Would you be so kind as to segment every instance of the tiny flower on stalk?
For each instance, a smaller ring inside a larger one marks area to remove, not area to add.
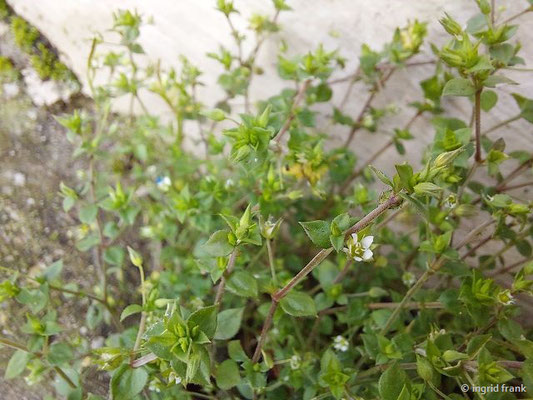
[[[169,177],[167,176],[158,176],[155,182],[157,186],[161,191],[165,192],[169,190],[171,185],[171,181]]]
[[[366,262],[371,260],[373,256],[373,252],[370,248],[373,242],[374,238],[373,236],[365,236],[359,241],[357,233],[353,233],[346,243],[348,245],[343,250],[349,257],[353,258],[356,262],[364,261]]]
[[[514,304],[515,302],[514,296],[512,295],[510,290],[504,290],[499,293],[498,292],[497,298],[500,303],[505,306],[508,306]]]
[[[416,278],[414,274],[408,271],[407,271],[403,273],[402,278],[402,282],[408,287],[412,286],[416,281]]]
[[[457,196],[453,194],[450,194],[446,199],[443,204],[446,208],[450,209],[456,206],[457,202]]]
[[[336,336],[334,340],[334,349],[338,351],[345,352],[348,350],[349,344],[348,340],[342,336],[338,335],[340,336]]]
[[[300,356],[296,355],[293,355],[290,359],[290,366],[292,370],[296,370],[300,368],[301,364],[301,360]]]

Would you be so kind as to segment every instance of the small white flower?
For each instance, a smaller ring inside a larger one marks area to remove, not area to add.
[[[443,206],[450,209],[453,208],[457,203],[457,198],[454,194],[450,194],[446,199],[444,202]]]
[[[404,284],[405,285],[409,287],[413,285],[415,283],[416,279],[415,275],[413,273],[406,271],[402,276],[402,281]]]
[[[348,256],[353,258],[356,262],[364,261],[366,262],[372,259],[373,253],[370,248],[373,242],[374,238],[373,236],[364,236],[360,242],[358,236],[355,232],[347,241],[347,246],[343,250]]]
[[[300,368],[300,366],[301,358],[297,355],[293,355],[290,359],[290,366],[292,370],[296,370]]]
[[[169,177],[167,176],[160,176],[156,178],[156,184],[161,191],[165,192],[169,190],[171,185],[171,181]]]
[[[497,298],[500,303],[505,306],[507,306],[511,305],[515,303],[515,301],[514,297],[508,288],[507,290],[504,290],[499,293],[498,292]]]
[[[225,184],[225,188],[228,189],[232,188],[234,185],[234,181],[230,178],[226,180]]]
[[[334,340],[334,349],[338,351],[345,352],[348,350],[349,344],[348,340],[344,338],[345,337],[338,335],[340,336],[336,336]]]
[[[169,375],[169,381],[174,381],[175,384],[178,385],[182,382],[182,378],[173,372],[172,371]]]

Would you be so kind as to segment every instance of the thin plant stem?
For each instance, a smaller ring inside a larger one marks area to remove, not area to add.
[[[0,336],[0,344],[14,349],[16,350],[20,350],[33,355],[39,358],[43,358],[44,354],[41,352],[32,352],[24,345],[11,340]],[[60,367],[56,366],[55,365],[54,369],[67,383],[71,388],[76,389],[77,386]]]
[[[230,275],[234,268],[237,255],[237,249],[234,249],[230,255],[229,258],[228,264],[224,273],[220,280],[215,297],[214,304],[218,310],[220,308],[221,302],[225,291],[226,279]],[[215,362],[216,348],[216,343],[217,342],[213,341],[210,348],[211,360],[213,364]]]
[[[367,111],[374,99],[378,92],[378,89],[384,85],[390,78],[396,69],[396,67],[391,67],[388,73],[380,80],[375,84],[369,96],[365,102],[357,118],[350,131],[346,141],[344,144],[345,148],[349,146],[354,137],[356,132],[360,129],[360,125]]]
[[[492,272],[486,275],[490,276],[488,277],[493,277],[495,276],[504,274],[511,271],[517,267],[533,259],[532,257],[528,257],[528,258],[523,259],[516,262],[508,266]]]
[[[227,268],[226,269],[225,273],[221,278],[219,285],[218,285],[214,303],[215,305],[219,306],[219,305],[221,301],[225,290],[226,278],[226,277],[230,275],[234,268],[237,254],[237,250],[235,248],[230,255]]]
[[[531,6],[505,20],[500,24],[505,25],[514,20],[524,15],[529,12],[533,11],[533,6]]]
[[[503,191],[507,191],[522,188],[533,185],[533,181],[526,181],[528,182],[517,183],[517,184],[505,186],[500,189]]]
[[[478,164],[482,162],[481,149],[481,97],[482,89],[478,89],[475,94],[474,110],[475,134],[475,160]]]
[[[142,304],[143,310],[141,314],[141,317],[137,334],[133,349],[133,352],[131,358],[131,362],[133,362],[133,354],[139,349],[142,337],[144,333],[146,322],[147,314],[144,308],[146,305],[146,295],[144,269],[142,265],[138,267],[140,275],[141,294],[142,300]]]
[[[274,256],[270,239],[267,239],[266,242],[268,257],[270,269],[271,271],[272,279],[275,285],[277,285],[277,280],[275,267]]]
[[[428,303],[420,302],[408,302],[403,305],[404,309],[441,309],[445,306],[440,302],[426,302]],[[386,309],[393,309],[398,307],[399,303],[371,303],[366,306],[371,310]]]
[[[274,140],[278,145],[284,135],[289,129],[292,122],[296,116],[296,111],[299,105],[304,98],[307,90],[311,83],[311,79],[306,79],[303,83],[295,96],[288,116],[285,122],[279,132],[276,136]]]
[[[381,147],[366,161],[362,167],[358,169],[346,180],[341,188],[339,193],[343,194],[351,182],[361,175],[366,167],[374,162],[378,158],[387,150],[394,144],[394,140],[395,139],[391,138]],[[418,111],[406,124],[403,129],[408,130],[414,123],[423,113],[423,111]]]
[[[495,131],[521,118],[521,114],[519,114],[500,122],[483,132],[481,135],[483,137],[494,131]]]

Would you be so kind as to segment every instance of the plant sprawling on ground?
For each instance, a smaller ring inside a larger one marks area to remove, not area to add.
[[[84,287],[64,279],[61,259],[37,274],[24,275],[3,267],[6,278],[0,285],[0,300],[17,302],[25,311],[25,321],[9,321],[21,327],[18,337],[0,337],[1,344],[15,349],[6,370],[7,380],[23,374],[31,385],[53,376],[58,396],[70,399],[258,399],[462,399],[471,395],[481,399],[516,399],[523,395],[514,393],[461,394],[461,385],[524,384],[533,390],[533,332],[518,321],[525,315],[519,297],[531,295],[533,281],[531,204],[507,192],[532,184],[515,179],[532,171],[532,148],[506,153],[504,138],[495,139],[497,130],[521,118],[533,124],[533,101],[515,93],[516,115],[483,131],[481,120],[499,101],[499,85],[517,85],[505,71],[523,69],[515,19],[533,9],[531,4],[519,15],[501,22],[493,2],[478,0],[479,12],[463,27],[447,14],[439,21],[450,36],[447,44],[419,57],[426,33],[426,24],[415,20],[398,29],[382,50],[363,45],[358,69],[337,80],[330,77],[346,63],[340,53],[319,46],[302,55],[292,55],[283,42],[277,60],[277,72],[288,88],[253,105],[249,97],[250,82],[264,71],[255,62],[266,38],[280,29],[279,18],[291,9],[284,0],[273,0],[273,16],[252,14],[247,33],[236,29],[233,20],[240,17],[231,0],[217,0],[217,7],[227,20],[235,45],[207,54],[222,65],[218,82],[226,96],[215,105],[203,105],[196,94],[202,83],[202,72],[182,56],[180,69],[163,70],[159,64],[138,65],[142,16],[122,10],[114,18],[115,47],[99,37],[94,39],[88,62],[88,80],[95,107],[58,118],[75,148],[74,156],[87,160],[88,168],[77,175],[78,182],[60,185],[64,211],[77,217],[77,250],[89,253],[97,278]],[[417,68],[421,63],[434,65],[434,73],[422,81],[419,99],[411,103],[412,117],[370,155],[361,157],[349,148],[361,131],[376,132],[394,109],[376,107],[374,100],[396,70]],[[418,160],[396,164],[392,177],[375,168],[386,150],[402,153],[419,134],[412,126],[422,116],[432,120],[435,138]],[[79,302],[87,318],[82,333],[64,329],[60,322],[63,302]],[[173,113],[174,120],[168,124],[150,114],[139,93],[149,91],[159,96]],[[444,115],[448,96],[466,96],[473,104],[470,122]],[[341,147],[334,144],[316,121],[326,117],[347,131]],[[368,99],[356,116],[344,106],[355,84],[368,91]],[[108,395],[93,389],[88,379],[97,367],[109,380]],[[111,111],[111,102],[120,96],[130,100],[130,115],[118,116]],[[331,101],[339,82],[348,82],[348,91],[339,105]],[[105,336],[104,345],[92,350],[86,331]],[[256,46],[245,52],[245,34],[256,38]],[[233,101],[245,104],[243,113],[235,115]],[[510,164],[511,174],[500,173],[502,163]],[[488,173],[488,185],[475,180]]]

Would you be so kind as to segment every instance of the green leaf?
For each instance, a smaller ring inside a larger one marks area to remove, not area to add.
[[[339,252],[343,249],[344,241],[344,235],[334,236],[335,235],[330,235],[330,242],[331,244],[337,252]]]
[[[28,306],[32,312],[32,313],[36,314],[44,308],[48,302],[48,288],[47,284],[37,289],[28,290],[27,288],[22,288],[16,297],[17,301]]]
[[[397,400],[402,391],[403,387],[407,382],[407,378],[406,374],[402,368],[396,363],[388,368],[381,376],[378,383],[378,388],[380,395],[380,399],[385,400]]]
[[[308,236],[315,245],[321,248],[327,248],[331,247],[329,238],[330,234],[330,227],[328,221],[316,220],[318,221],[302,222],[298,222],[303,228]]]
[[[402,186],[405,189],[409,192],[413,192],[412,179],[413,175],[413,171],[412,167],[408,164],[407,163],[403,163],[395,166],[396,169]]]
[[[227,283],[227,289],[234,294],[243,297],[256,297],[258,293],[258,288],[257,281],[250,273],[243,271],[237,271],[232,274]]]
[[[124,260],[125,255],[124,251],[121,247],[117,246],[111,246],[107,248],[106,249],[103,256],[105,262],[109,263],[109,264],[117,266],[121,266]]]
[[[524,97],[519,94],[515,93],[511,94],[519,107],[521,112],[520,116],[525,119],[529,122],[533,123],[533,100]]]
[[[98,207],[92,203],[81,208],[79,212],[79,218],[81,222],[87,224],[91,224],[96,218],[98,211]]]
[[[504,76],[500,75],[490,75],[483,83],[484,86],[493,88],[501,84],[508,84],[517,85],[518,83]]]
[[[228,241],[228,231],[224,230],[219,230],[212,234],[208,241],[203,245],[202,244],[201,249],[211,257],[223,257],[229,255],[233,251],[233,247]]]
[[[76,243],[76,247],[79,251],[84,252],[88,251],[89,250],[100,243],[100,239],[98,235],[96,234],[90,234],[84,238],[80,240]]]
[[[237,334],[240,328],[242,318],[243,314],[244,308],[234,308],[225,310],[219,313],[217,317],[217,329],[215,333],[214,338],[218,340],[226,340],[231,338]]]
[[[228,359],[221,363],[217,368],[216,374],[216,378],[217,386],[224,390],[228,390],[240,383],[241,379],[238,366],[236,362]]]
[[[116,370],[111,379],[110,385],[111,387],[112,400],[130,400],[140,393],[146,384],[148,379],[148,373],[142,368],[131,368],[128,364],[123,364]]]
[[[73,354],[71,347],[66,343],[61,342],[59,343],[55,343],[50,346],[49,351],[47,355],[47,359],[51,365],[55,366],[64,364],[72,360]]]
[[[231,359],[235,361],[240,362],[248,361],[250,359],[249,358],[244,351],[241,344],[239,340],[233,340],[228,343],[228,353]]]
[[[129,316],[138,313],[142,311],[142,306],[141,306],[137,304],[130,304],[123,310],[120,317],[120,321],[122,321]]]
[[[7,379],[12,379],[21,374],[24,370],[31,357],[31,354],[27,352],[21,350],[17,350],[12,356],[9,361],[6,368],[4,378]]]
[[[45,269],[43,273],[43,277],[49,282],[57,279],[60,275],[63,268],[63,261],[60,259],[49,266]]]
[[[190,325],[194,326],[195,325],[199,326],[199,329],[205,333],[210,340],[213,337],[216,331],[217,327],[217,308],[216,304],[211,306],[202,308],[196,311],[190,315],[187,321]]]
[[[372,165],[369,165],[368,168],[377,176],[380,181],[384,183],[384,184],[392,187],[393,185],[392,181],[381,171],[376,168]]]
[[[343,213],[334,218],[332,222],[336,223],[339,228],[343,231],[345,231],[353,225],[357,220],[356,218],[351,216],[347,213]]]
[[[491,110],[496,104],[498,100],[498,96],[497,93],[491,90],[486,90],[481,93],[481,99],[480,104],[483,111],[487,112]]]
[[[287,314],[298,317],[308,316],[312,316],[316,315],[316,307],[313,299],[307,294],[302,292],[290,291],[285,297],[281,299],[280,304],[282,308]]]
[[[226,116],[223,110],[216,108],[212,110],[209,110],[201,111],[200,114],[206,117],[211,120],[219,122],[219,121],[223,121],[226,117]]]
[[[476,90],[474,86],[470,80],[463,78],[453,78],[446,83],[443,90],[443,96],[470,96],[475,94]]]

